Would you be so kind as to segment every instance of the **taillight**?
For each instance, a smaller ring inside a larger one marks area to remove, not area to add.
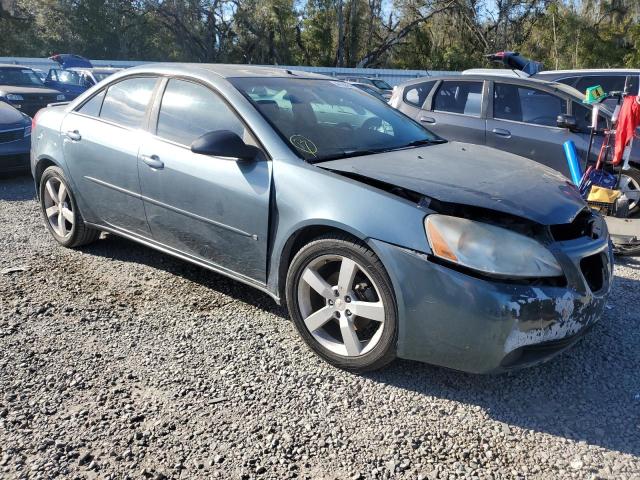
[[[39,110],[32,118],[31,127],[31,131],[34,132],[35,130],[36,125],[37,121],[37,118],[40,112]]]

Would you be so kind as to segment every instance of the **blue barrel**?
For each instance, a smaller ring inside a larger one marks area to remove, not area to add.
[[[565,155],[569,168],[572,180],[575,185],[579,185],[582,177],[582,173],[576,151],[575,145],[573,141],[569,140],[563,143],[563,147]]]

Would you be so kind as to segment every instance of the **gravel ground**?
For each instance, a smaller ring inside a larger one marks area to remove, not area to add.
[[[575,348],[543,366],[502,376],[474,376],[401,360],[381,372],[360,376],[333,369],[313,355],[298,337],[285,312],[263,294],[228,279],[111,235],[77,252],[58,247],[46,232],[38,210],[30,177],[0,180],[0,389],[0,478],[356,478],[640,478],[640,260],[627,258],[617,265],[615,289],[604,318]]]

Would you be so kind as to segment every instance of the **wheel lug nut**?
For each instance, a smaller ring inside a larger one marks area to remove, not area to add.
[[[334,290],[334,294],[337,298],[339,296],[339,292],[338,289],[336,289]]]
[[[347,302],[347,303],[351,302],[351,300],[350,296],[346,296],[345,298],[345,302]]]
[[[346,310],[345,313],[347,316],[351,316],[351,312],[350,310]]]
[[[333,300],[328,300],[328,305],[331,306],[334,304]]]
[[[338,318],[339,320],[340,316],[340,312],[338,311],[337,310],[334,314],[335,318]]]

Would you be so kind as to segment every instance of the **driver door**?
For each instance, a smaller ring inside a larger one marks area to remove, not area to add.
[[[249,130],[220,96],[208,87],[192,81],[181,79],[168,79],[161,101],[156,103],[155,125],[150,135],[144,139],[138,158],[138,170],[147,219],[154,239],[161,244],[193,258],[244,276],[262,283],[266,283],[266,268],[271,178],[271,162],[262,154],[250,161],[196,154],[190,150],[191,143],[203,134],[218,130],[228,130],[238,134],[248,144],[258,145]]]
[[[557,116],[567,112],[566,101],[561,97],[542,90],[506,83],[494,82],[492,95],[492,113],[487,120],[487,128],[486,137],[488,146],[513,153],[533,160],[550,167],[568,177],[569,173],[563,149],[563,143],[574,137],[568,129],[556,127]]]

